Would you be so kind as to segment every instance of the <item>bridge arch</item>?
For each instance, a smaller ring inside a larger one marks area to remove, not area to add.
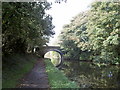
[[[63,60],[63,55],[62,51],[61,51],[58,49],[49,49],[44,52],[44,57],[45,59],[45,54],[46,54],[51,51],[53,51],[57,52],[60,56],[60,60],[58,65],[55,66],[58,67],[62,64]]]
[[[59,54],[61,58],[60,57],[60,62],[56,67],[60,66],[62,64],[63,60],[63,53],[60,48],[60,46],[43,46],[43,48],[39,48],[39,46],[35,46],[33,49],[34,53],[36,53],[38,55],[42,56],[43,59],[44,57],[47,52],[54,51],[58,53],[59,53]]]

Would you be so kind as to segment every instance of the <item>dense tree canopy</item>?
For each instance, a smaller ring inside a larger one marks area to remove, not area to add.
[[[87,29],[89,40],[89,42],[92,50],[96,51],[99,56],[99,58],[106,60],[112,60],[114,62],[118,61],[120,59],[119,55],[120,57],[120,8],[119,10],[120,6],[120,2],[97,2],[92,4],[91,15],[89,19],[88,26],[88,31]]]
[[[65,54],[68,56],[70,55],[71,58],[77,56],[77,59],[79,56],[79,59],[87,59],[94,60],[99,62],[110,63],[120,63],[120,2],[95,2],[91,4],[91,9],[83,13],[81,13],[72,20],[71,19],[71,24],[64,26],[64,28],[60,36],[61,44],[62,47],[67,51],[69,51]],[[68,54],[71,53],[73,54]],[[74,59],[76,58],[72,58]]]
[[[52,24],[52,18],[51,16],[46,14],[45,11],[46,10],[50,9],[50,4],[47,2],[3,2],[2,5],[2,36],[3,38],[2,43],[3,51],[3,55],[15,53],[22,52],[31,51],[33,47],[37,45],[38,46],[42,47],[44,45],[49,41],[49,37],[54,34],[54,31],[52,29],[55,27]]]

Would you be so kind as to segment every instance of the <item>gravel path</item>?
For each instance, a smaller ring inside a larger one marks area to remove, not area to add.
[[[26,75],[24,77],[21,81],[20,85],[18,85],[18,88],[50,88],[48,81],[48,77],[45,70],[45,66],[44,59],[39,59],[35,65],[34,66],[32,70]]]

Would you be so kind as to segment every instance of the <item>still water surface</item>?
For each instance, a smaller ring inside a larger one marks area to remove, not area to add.
[[[94,63],[88,62],[72,61],[64,61],[64,64],[62,66],[61,71],[64,72],[67,77],[71,80],[77,82],[78,85],[82,88],[120,88],[120,67],[116,66],[109,66],[111,65],[107,66],[103,65],[102,66],[93,64]]]

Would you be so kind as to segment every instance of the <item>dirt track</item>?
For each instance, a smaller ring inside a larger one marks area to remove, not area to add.
[[[25,75],[21,81],[20,85],[18,85],[18,88],[50,88],[48,81],[48,77],[45,70],[45,66],[44,59],[39,59],[36,64],[35,64],[33,68],[29,73]]]

